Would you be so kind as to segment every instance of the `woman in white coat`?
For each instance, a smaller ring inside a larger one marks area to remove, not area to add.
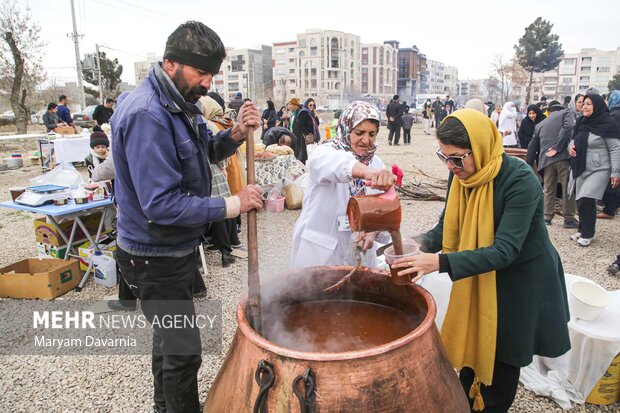
[[[384,164],[375,154],[377,147],[375,142],[379,127],[380,116],[376,108],[365,102],[357,101],[347,106],[340,117],[336,130],[337,136],[312,151],[306,166],[309,176],[307,187],[304,192],[303,209],[294,229],[291,257],[291,265],[295,268],[324,265],[356,265],[356,256],[351,253],[352,237],[346,216],[346,207],[351,196],[374,193],[387,189],[394,184],[394,176],[386,170]],[[355,241],[365,253],[362,265],[370,267],[377,267],[375,239],[380,242],[389,242],[389,233],[374,233],[359,234]],[[366,180],[370,180],[370,186],[365,185]]]
[[[513,102],[506,102],[504,105],[499,117],[498,130],[502,133],[503,137],[503,147],[517,147],[517,125],[516,127],[517,112],[516,108]]]

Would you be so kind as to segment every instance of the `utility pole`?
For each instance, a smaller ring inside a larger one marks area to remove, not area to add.
[[[102,76],[100,60],[99,51],[99,46],[96,42],[96,57],[98,72],[98,77],[99,89],[101,104],[105,104],[105,92],[102,81]]]
[[[79,39],[80,35],[78,35],[77,30],[75,12],[74,4],[74,0],[70,0],[71,4],[72,19],[73,27],[73,32],[71,36],[74,42],[76,59],[77,74],[78,86],[80,97],[80,102],[83,110],[86,107],[82,76],[82,67],[80,58],[79,45]]]

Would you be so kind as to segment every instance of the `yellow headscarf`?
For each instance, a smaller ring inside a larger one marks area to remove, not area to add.
[[[499,172],[502,164],[503,140],[494,123],[485,115],[473,109],[461,109],[448,116],[458,119],[466,129],[471,143],[476,172],[468,178],[461,180],[455,177],[452,181],[445,209],[442,250],[444,254],[491,246],[494,242],[493,180]],[[469,396],[475,399],[474,410],[482,410],[484,406],[479,389],[479,382],[491,386],[496,352],[497,316],[496,271],[491,271],[455,281],[452,288],[447,313],[442,328],[441,336],[449,358],[455,368],[469,367],[474,370],[476,377]]]

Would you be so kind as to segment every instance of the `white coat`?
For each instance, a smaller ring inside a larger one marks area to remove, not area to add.
[[[350,253],[351,231],[338,231],[338,217],[346,217],[346,209],[350,197],[349,184],[352,179],[352,170],[357,161],[352,153],[334,148],[329,144],[319,145],[310,155],[306,167],[309,174],[307,185],[304,191],[303,208],[294,228],[291,256],[291,267],[296,268],[329,265],[355,265],[355,261]],[[365,254],[362,266],[377,267],[376,250],[378,246],[376,242]],[[368,166],[375,169],[385,169],[384,164],[376,154]],[[383,232],[379,234],[376,240],[386,244],[390,238],[388,233]],[[379,191],[368,191],[366,193],[379,193]]]
[[[500,114],[498,130],[504,134],[503,141],[503,146],[512,146],[517,145],[517,126],[516,128],[517,111],[512,102],[507,102],[504,106]],[[506,132],[510,131],[511,133],[507,135]]]

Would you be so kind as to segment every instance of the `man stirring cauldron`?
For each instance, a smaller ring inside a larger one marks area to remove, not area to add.
[[[241,107],[234,127],[211,137],[196,103],[200,97],[206,95],[213,79],[225,57],[224,45],[216,33],[200,22],[189,21],[179,26],[168,38],[162,62],[154,66],[144,80],[121,104],[112,120],[114,161],[116,169],[116,195],[119,209],[118,226],[118,263],[125,279],[134,293],[142,302],[142,310],[149,320],[172,313],[193,316],[192,285],[197,264],[195,250],[210,223],[234,217],[262,205],[261,192],[257,186],[245,186],[238,195],[226,198],[211,198],[211,180],[209,162],[218,162],[234,154],[248,132],[253,132],[260,124],[260,114],[253,103],[247,102]],[[199,333],[194,329],[176,329],[154,328],[152,370],[154,378],[154,393],[155,411],[170,413],[199,413],[197,373],[201,363]],[[180,300],[185,304],[173,311],[155,300]]]

